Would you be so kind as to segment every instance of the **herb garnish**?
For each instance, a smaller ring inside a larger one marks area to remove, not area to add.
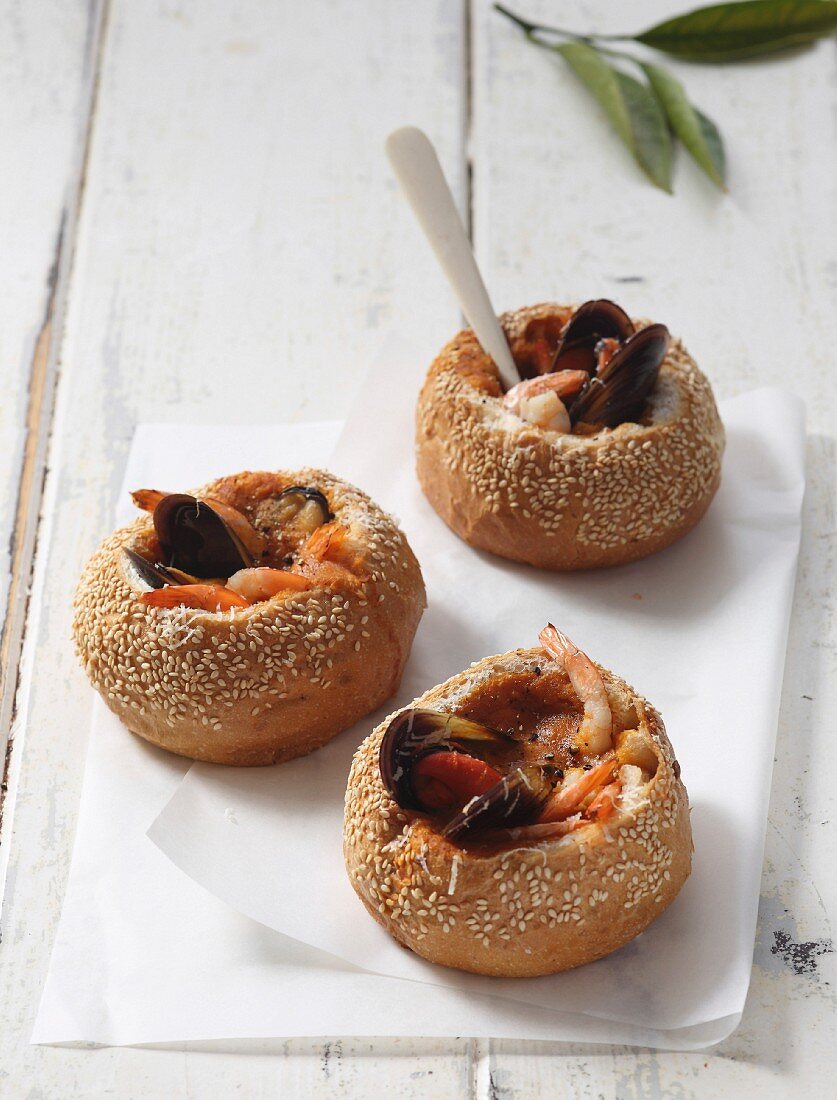
[[[635,42],[684,60],[703,62],[729,62],[801,48],[837,30],[837,0],[742,0],[697,9],[669,19],[635,35],[582,34],[531,22],[497,3],[495,9],[518,25],[532,43],[560,54],[602,107],[615,130],[650,180],[658,187],[671,193],[674,138],[678,138],[692,158],[717,186],[725,189],[725,153],[718,126],[690,102],[682,84],[668,69],[612,47],[609,43]],[[610,63],[610,58],[637,66],[645,80],[639,79]]]

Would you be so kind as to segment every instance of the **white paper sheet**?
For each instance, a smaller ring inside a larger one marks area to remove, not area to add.
[[[657,1029],[529,1006],[460,990],[376,976],[275,932],[233,911],[177,870],[144,834],[147,827],[177,788],[187,764],[128,735],[98,700],[94,713],[73,861],[58,933],[32,1041],[125,1044],[316,1035],[400,1035],[501,1037],[634,1044],[686,1050],[717,1042],[735,1026],[737,1015],[682,1029]],[[140,427],[131,451],[124,484],[192,485],[228,470],[324,462],[335,426],[304,425],[249,429],[165,426]],[[131,515],[127,496],[123,495],[118,521]],[[790,472],[786,488],[792,493],[794,477]],[[751,940],[742,946],[749,959]]]
[[[743,1007],[749,980],[777,714],[797,551],[803,480],[803,417],[800,401],[782,391],[756,390],[723,405],[729,441],[721,491],[704,521],[678,545],[641,563],[592,574],[554,577],[475,553],[450,534],[425,503],[412,476],[411,410],[402,393],[416,390],[409,360],[393,349],[371,378],[330,465],[368,489],[379,502],[397,512],[424,568],[430,602],[398,700],[406,701],[482,656],[535,642],[539,628],[552,618],[595,658],[623,675],[662,709],[691,796],[696,853],[694,871],[679,899],[644,935],[616,954],[575,972],[533,980],[492,980],[434,967],[396,945],[365,912],[346,881],[339,844],[343,789],[353,748],[391,705],[311,757],[269,771],[228,769],[196,764],[149,834],[181,869],[244,914],[341,960],[383,975],[506,1000],[506,1019],[524,1004],[657,1032],[722,1025],[731,1031]],[[431,1018],[415,1014],[411,1034],[428,1034]],[[368,424],[376,424],[375,454],[368,449]],[[569,1037],[559,1023],[552,1037]]]

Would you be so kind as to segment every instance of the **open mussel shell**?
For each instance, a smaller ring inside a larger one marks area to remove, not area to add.
[[[454,715],[422,709],[409,709],[395,716],[385,733],[380,747],[379,761],[382,780],[389,793],[403,809],[424,810],[412,787],[411,774],[416,761],[428,753],[448,748],[457,749],[478,758],[491,749],[506,748],[515,742],[506,735],[476,722]]]
[[[474,798],[446,825],[442,832],[447,839],[458,840],[481,834],[492,829],[505,828],[533,822],[553,790],[542,769],[530,766],[522,766],[511,771],[485,793]]]
[[[124,569],[129,580],[136,587],[147,589],[157,589],[171,584],[192,583],[196,578],[191,578],[187,581],[181,579],[187,575],[178,570],[172,570],[159,563],[154,563],[128,547],[123,547],[122,552]]]
[[[253,566],[254,559],[231,527],[206,503],[188,494],[170,494],[162,499],[154,509],[153,522],[168,565],[200,578],[229,577],[240,569]]]
[[[629,316],[615,303],[606,299],[587,301],[573,315],[565,329],[550,368],[550,372],[567,369],[585,370],[592,375],[596,369],[596,345],[603,339],[615,339],[622,343],[634,333],[634,326]]]
[[[630,338],[612,357],[597,378],[592,379],[590,384],[569,409],[573,425],[582,423],[594,427],[614,427],[623,422],[636,421],[641,417],[647,399],[655,385],[660,367],[667,353],[670,341],[669,331],[664,325],[654,324],[643,329]]]
[[[280,493],[276,499],[283,512],[287,511],[287,519],[291,519],[303,509],[307,504],[312,503],[318,506],[321,516],[320,523],[324,524],[334,518],[324,494],[315,488],[295,485],[287,488]]]

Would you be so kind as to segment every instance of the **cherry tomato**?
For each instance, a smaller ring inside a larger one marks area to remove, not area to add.
[[[482,794],[503,779],[501,774],[483,761],[463,753],[440,751],[422,757],[415,765],[412,772],[413,789],[422,806],[429,810],[442,809],[460,809],[472,798]]]

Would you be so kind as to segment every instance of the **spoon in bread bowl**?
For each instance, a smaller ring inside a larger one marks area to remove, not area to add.
[[[497,318],[454,201],[433,145],[423,131],[411,126],[394,130],[386,140],[385,149],[399,183],[482,348],[494,360],[506,392],[519,382],[519,376],[504,332]]]

